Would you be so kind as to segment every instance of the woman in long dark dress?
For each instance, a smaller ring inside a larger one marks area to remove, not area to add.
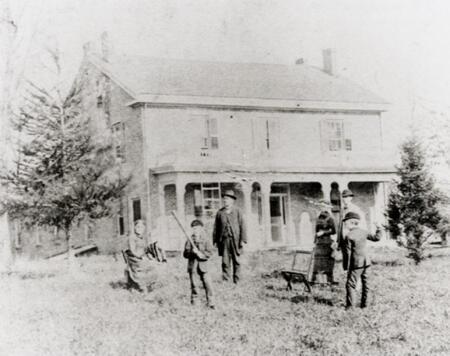
[[[157,242],[149,243],[146,241],[145,234],[145,223],[141,220],[136,220],[134,227],[134,233],[130,234],[129,239],[129,244],[128,249],[124,251],[124,256],[126,264],[125,273],[127,285],[142,291],[147,290],[156,282],[157,276],[157,270],[159,267],[160,262],[166,262],[165,252],[157,246]]]
[[[313,272],[313,281],[315,281],[319,273],[326,274],[328,283],[334,283],[333,271],[334,267],[333,243],[334,243],[333,237],[336,233],[335,222],[331,215],[328,211],[322,211],[317,219],[316,226],[314,259]]]

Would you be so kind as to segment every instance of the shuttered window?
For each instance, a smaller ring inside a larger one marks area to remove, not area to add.
[[[350,123],[346,123],[342,120],[326,120],[321,122],[321,140],[323,150],[332,152],[341,151],[352,151],[352,141],[350,135]]]
[[[203,146],[204,148],[213,149],[218,149],[219,147],[218,126],[218,122],[217,118],[215,118],[205,117],[205,135],[203,139]]]
[[[273,150],[279,147],[280,141],[280,124],[279,119],[275,118],[271,118],[265,120],[266,147],[267,150]]]

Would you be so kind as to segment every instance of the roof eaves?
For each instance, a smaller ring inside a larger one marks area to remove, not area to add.
[[[230,107],[254,109],[266,109],[308,111],[356,111],[379,112],[387,111],[389,104],[385,103],[345,102],[317,101],[303,100],[263,99],[265,98],[242,98],[198,96],[164,95],[156,94],[146,94],[142,95],[137,95],[134,100],[130,101],[125,105],[130,106],[140,103],[169,106],[199,106],[222,107]]]

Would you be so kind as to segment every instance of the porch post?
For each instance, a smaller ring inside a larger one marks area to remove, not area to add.
[[[331,206],[331,201],[330,197],[331,191],[331,181],[327,180],[321,180],[320,182],[323,195],[323,199],[325,203]]]
[[[341,192],[342,195],[343,190],[348,189],[349,189],[349,186],[350,180],[344,178],[341,178],[334,180],[338,183],[339,187],[339,191]]]
[[[183,222],[185,221],[185,207],[184,203],[185,189],[186,185],[185,182],[184,182],[177,180],[176,187],[176,196],[177,210],[177,214],[180,220]]]
[[[386,198],[385,189],[385,182],[378,182],[374,188],[374,193],[375,223],[378,224],[381,228],[386,224],[386,219],[384,213],[386,207],[386,203],[385,196]],[[386,232],[382,228],[382,239],[386,239]]]
[[[251,199],[252,187],[251,183],[247,182],[243,182],[241,185],[241,189],[243,193],[244,203],[244,217],[246,225],[247,235],[249,248],[252,250],[255,244],[254,238],[255,234],[254,233],[253,218],[251,210]]]
[[[158,190],[159,200],[158,198],[159,204],[159,214],[160,218],[163,218],[165,215],[165,186],[167,185],[159,183],[161,184],[158,184]]]
[[[271,239],[271,228],[270,205],[270,197],[271,187],[272,181],[261,181],[260,185],[261,187],[262,210],[262,217],[264,229],[264,246],[268,246]]]
[[[177,214],[179,219],[185,227],[187,229],[186,223],[185,208],[184,200],[186,183],[183,181],[177,178],[176,183],[176,194]],[[178,250],[182,250],[184,245],[184,240],[182,239],[177,239]],[[181,234],[178,236],[182,236]]]
[[[157,230],[162,239],[168,240],[169,238],[169,231],[168,224],[169,222],[165,215],[165,184],[159,183],[158,186],[158,190],[157,195],[158,193],[159,211],[159,217],[156,219],[157,223]]]

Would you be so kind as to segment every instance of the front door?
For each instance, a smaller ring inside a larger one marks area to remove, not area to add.
[[[285,241],[287,233],[287,194],[283,193],[279,193],[275,194],[270,194],[270,205],[271,227],[271,236],[273,244],[283,244]]]

